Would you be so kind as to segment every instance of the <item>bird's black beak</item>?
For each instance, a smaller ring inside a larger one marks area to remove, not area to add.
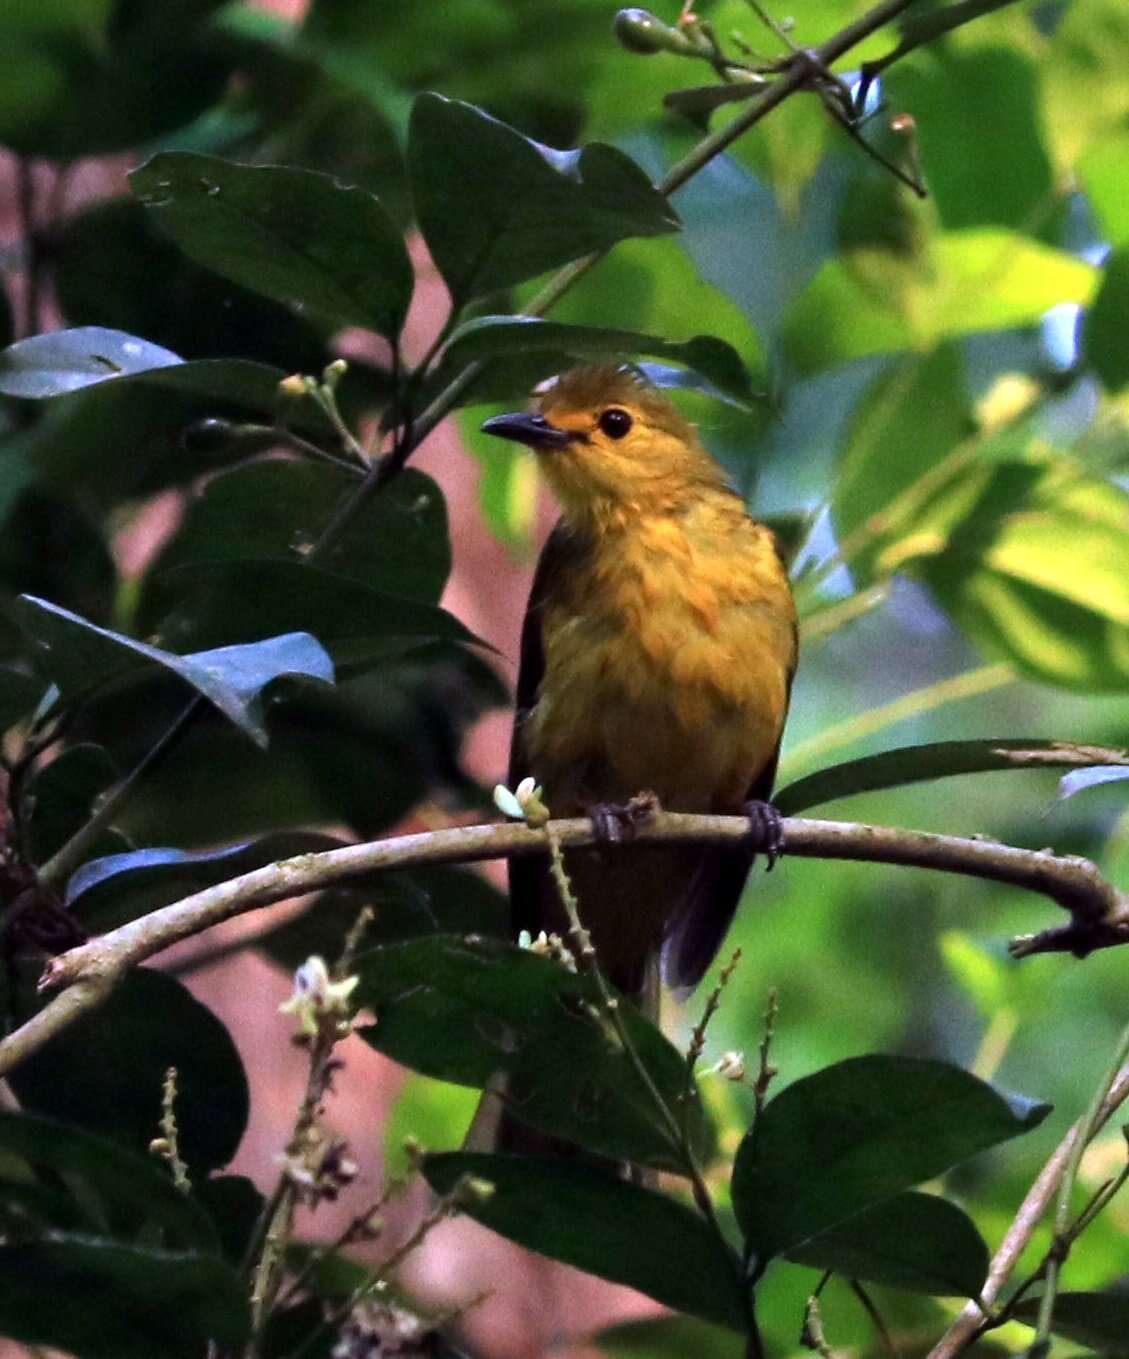
[[[553,426],[540,414],[519,412],[499,415],[486,420],[481,427],[482,431],[502,438],[523,443],[532,448],[540,450],[551,450],[565,448],[576,437],[573,433]]]

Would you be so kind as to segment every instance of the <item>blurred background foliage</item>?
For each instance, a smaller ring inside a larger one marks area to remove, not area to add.
[[[728,340],[751,371],[759,397],[751,411],[690,392],[682,399],[752,504],[800,546],[793,565],[806,633],[780,781],[889,745],[978,737],[1038,737],[1125,747],[1129,736],[1129,14],[1121,0],[1038,0],[986,12],[889,68],[865,134],[900,163],[917,165],[930,194],[921,201],[862,153],[810,93],[793,98],[673,195],[679,233],[622,242],[553,309],[553,319],[684,340],[703,332]],[[629,53],[613,41],[608,0],[313,0],[303,18],[218,0],[45,0],[0,11],[0,143],[12,152],[4,342],[59,325],[116,327],[191,360],[238,359],[316,374],[334,355],[339,324],[230,281],[184,252],[116,175],[160,150],[307,167],[375,192],[399,227],[414,228],[406,147],[413,95],[428,89],[471,102],[551,147],[608,140],[657,178],[699,135],[662,98],[708,77],[703,63]],[[781,995],[774,1054],[783,1081],[870,1049],[946,1058],[1057,1106],[1039,1132],[961,1172],[950,1185],[994,1244],[1046,1154],[1086,1103],[1125,1020],[1123,952],[1008,962],[1003,941],[1046,924],[1047,904],[993,885],[881,867],[800,861],[755,876],[731,940],[746,953],[710,1036],[716,1048],[754,1048],[769,986]],[[247,381],[222,401],[211,378],[200,389],[111,382],[41,403],[11,397],[0,408],[0,635],[5,723],[27,721],[26,638],[12,600],[27,591],[111,629],[184,653],[289,631],[269,620],[287,576],[222,576],[222,564],[301,556],[341,495],[337,468],[247,457],[271,442],[182,441],[201,419],[247,419]],[[467,724],[505,697],[491,661],[436,618],[379,622],[379,600],[310,593],[308,626],[337,663],[338,685],[275,678],[262,719],[273,740],[265,751],[212,711],[201,714],[91,853],[154,844],[197,850],[233,838],[322,826],[373,836],[438,796],[454,809],[487,805],[459,760]],[[831,813],[1086,854],[1129,890],[1129,816],[1121,783],[1056,803],[1054,774],[1034,769],[922,784],[833,806]],[[67,755],[27,773],[35,814],[33,858],[42,863],[85,821],[97,794],[152,747],[184,702],[180,679],[152,668],[91,697],[69,730]],[[434,607],[452,569],[441,486],[410,472],[375,501],[328,568],[367,589]],[[479,525],[528,563],[535,523],[532,464],[475,432],[485,415],[515,403],[517,367],[491,403],[466,406],[459,427],[481,466]],[[458,1142],[466,1093],[416,1077],[407,1084],[392,1143],[417,1127],[432,1146]],[[1071,1288],[1108,1286],[1124,1269],[1129,1206],[1115,1201],[1069,1262]],[[119,535],[170,488],[191,501],[141,576],[124,564]],[[769,1277],[761,1312],[772,1351],[792,1349],[811,1274],[794,1268]],[[461,923],[499,910],[494,897],[470,908],[459,873],[395,899],[405,935],[415,908]],[[392,379],[387,345],[354,362],[339,397],[350,421],[386,408]],[[781,44],[743,0],[701,1],[715,32],[778,58]],[[818,44],[865,7],[852,0],[799,0],[785,11],[796,44]],[[203,857],[111,911],[113,922],[228,873]],[[889,1293],[882,1306],[909,1346],[940,1329],[941,1303]],[[836,1346],[868,1342],[868,1320],[845,1291],[826,1298],[825,1322]],[[637,1329],[608,1341],[615,1355],[686,1353],[687,1339]],[[719,1084],[713,1095],[728,1146],[749,1117],[743,1095]],[[1115,1158],[1113,1131],[1087,1155],[1082,1183],[1094,1188]],[[897,43],[892,28],[852,52],[845,77]],[[492,313],[521,308],[533,280],[479,304]],[[322,938],[276,948],[291,963]],[[302,846],[282,835],[259,861]],[[92,889],[88,923],[110,921]]]

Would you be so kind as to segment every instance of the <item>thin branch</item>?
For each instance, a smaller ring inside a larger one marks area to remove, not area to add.
[[[954,1359],[978,1338],[984,1326],[984,1310],[996,1301],[1007,1284],[1022,1253],[1032,1238],[1061,1183],[1083,1126],[1090,1121],[1088,1114],[1071,1127],[1046,1162],[1029,1190],[993,1258],[980,1299],[964,1308],[928,1355],[926,1359]],[[1118,1071],[1101,1105],[1097,1119],[1092,1122],[1091,1135],[1098,1132],[1129,1096],[1129,1062]]]
[[[106,997],[123,972],[179,941],[234,916],[287,899],[396,869],[547,853],[547,832],[522,825],[476,825],[403,836],[295,857],[262,867],[162,908],[57,957],[48,964],[40,984],[42,989],[70,988],[0,1043],[0,1076]],[[788,856],[888,863],[934,869],[1000,882],[1044,894],[1071,914],[1071,925],[1020,941],[1014,948],[1020,953],[1055,949],[1080,953],[1129,941],[1129,896],[1105,880],[1089,860],[995,843],[859,823],[786,817],[782,824]],[[748,836],[748,822],[742,817],[657,813],[636,829],[632,843],[739,843]],[[589,818],[554,821],[552,831],[564,848],[592,845],[596,840]]]

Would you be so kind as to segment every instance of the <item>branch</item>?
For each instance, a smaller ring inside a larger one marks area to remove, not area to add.
[[[1079,1120],[1071,1127],[1046,1162],[1027,1194],[993,1258],[980,1299],[964,1308],[928,1355],[926,1359],[953,1359],[978,1339],[984,1327],[984,1308],[990,1308],[1005,1287],[1023,1251],[1029,1243],[1061,1183],[1085,1123],[1091,1136],[1099,1130],[1129,1097],[1129,1063],[1119,1070],[1108,1091],[1092,1124],[1089,1116]]]
[[[216,885],[153,912],[50,960],[40,981],[40,989],[70,988],[0,1043],[0,1076],[88,1010],[100,1003],[127,970],[177,942],[232,917],[263,906],[392,870],[547,853],[548,831],[517,824],[487,824],[425,832],[292,857]],[[1129,896],[1108,883],[1089,860],[995,843],[859,823],[786,817],[782,823],[786,853],[793,857],[880,862],[940,870],[1009,884],[1046,895],[1071,914],[1071,925],[1014,942],[1016,956],[1041,951],[1071,951],[1078,954],[1129,941]],[[745,817],[658,813],[636,829],[632,843],[737,844],[750,834]],[[597,841],[590,819],[580,818],[551,822],[552,832],[564,849],[591,845]]]

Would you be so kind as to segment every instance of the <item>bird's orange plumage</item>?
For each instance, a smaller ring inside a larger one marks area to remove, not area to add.
[[[796,620],[790,591],[771,531],[753,521],[690,425],[667,399],[627,367],[585,367],[561,377],[543,395],[538,416],[501,417],[486,427],[539,449],[541,466],[562,507],[562,517],[542,555],[526,621],[510,780],[533,774],[553,815],[581,815],[595,803],[622,802],[647,789],[669,810],[739,812],[748,799],[769,796],[796,657]],[[693,984],[721,941],[752,859],[747,850],[636,847],[574,852],[568,863],[584,917],[607,975],[628,993],[643,994],[665,936],[671,981]],[[528,859],[512,865],[511,888],[517,928],[562,930],[561,911],[542,863]]]

